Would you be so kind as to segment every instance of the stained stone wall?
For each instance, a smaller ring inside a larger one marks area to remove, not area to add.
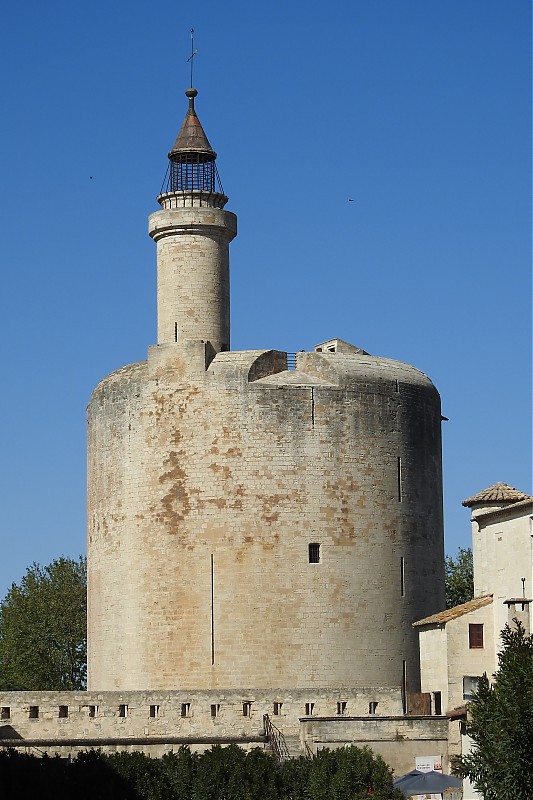
[[[443,608],[443,544],[440,452],[440,400],[427,376],[407,365],[358,353],[299,353],[296,370],[286,370],[286,353],[265,351],[214,353],[208,342],[187,341],[150,348],[148,361],[118,370],[97,386],[88,409],[89,688],[95,690],[219,689],[251,686],[308,689],[374,686],[419,689],[417,636],[410,623]]]

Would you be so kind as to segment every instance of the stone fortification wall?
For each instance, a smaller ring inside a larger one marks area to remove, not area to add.
[[[245,747],[265,745],[263,714],[268,714],[274,724],[287,737],[300,737],[300,718],[335,714],[339,719],[355,715],[370,717],[367,710],[372,702],[374,711],[371,718],[402,713],[400,692],[383,689],[361,689],[345,688],[341,690],[276,690],[242,689],[238,690],[151,692],[0,692],[0,742],[18,742],[25,747],[46,747],[54,752],[67,753],[94,747],[142,749],[157,756],[184,743],[201,750],[215,743],[236,742]]]
[[[313,753],[326,748],[331,750],[353,744],[360,747],[368,746],[391,766],[397,776],[405,774],[415,768],[417,758],[422,757],[437,756],[441,758],[442,768],[445,773],[450,773],[450,766],[448,744],[448,720],[444,717],[414,717],[398,718],[329,718],[301,720],[301,740]]]
[[[189,342],[151,348],[148,361],[113,373],[95,389],[88,411],[89,448],[88,537],[89,583],[89,685],[91,689],[215,689],[219,687],[300,687],[304,689],[376,686],[419,689],[417,637],[410,623],[443,608],[443,550],[440,455],[440,400],[435,388],[423,374],[407,365],[365,355],[309,353],[299,354],[297,370],[285,371],[286,355],[275,352],[219,353],[213,360],[208,343]]]
[[[264,727],[263,714],[268,714],[272,722],[284,735],[292,755],[315,753],[325,747],[331,749],[353,743],[359,746],[367,745],[383,756],[399,775],[413,768],[416,756],[446,754],[446,718],[398,717],[401,706],[400,691],[345,688],[341,690],[221,690],[214,692],[0,692],[0,747],[13,747],[38,754],[69,756],[91,748],[105,752],[140,751],[157,758],[186,744],[194,751],[202,751],[216,744],[236,743],[246,749],[269,746]],[[376,713],[367,714],[371,702]]]

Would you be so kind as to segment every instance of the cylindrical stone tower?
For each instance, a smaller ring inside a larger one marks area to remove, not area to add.
[[[166,189],[157,199],[163,209],[149,217],[149,234],[157,243],[158,290],[157,295],[158,319],[158,343],[180,343],[186,340],[202,340],[210,342],[215,352],[229,350],[230,341],[229,298],[229,243],[236,235],[237,223],[235,214],[223,210],[227,198],[223,193],[215,163],[216,155],[203,130],[194,108],[195,88],[186,91],[189,101],[189,107],[184,122],[169,156],[168,180]]]
[[[374,356],[337,339],[296,357],[296,368],[288,369],[287,353],[275,351],[224,352],[229,342],[227,249],[236,229],[234,215],[221,209],[227,198],[213,186],[214,155],[193,111],[194,90],[189,90],[191,105],[175,148],[171,151],[169,189],[158,198],[164,209],[150,217],[150,233],[158,242],[159,345],[149,348],[148,361],[119,369],[97,385],[88,407],[88,472],[89,686],[92,690],[298,688],[386,687],[405,693],[419,689],[417,635],[411,623],[442,609],[444,603],[440,396],[428,378],[412,366]]]

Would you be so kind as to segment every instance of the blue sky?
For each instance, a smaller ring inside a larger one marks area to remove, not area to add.
[[[447,552],[470,543],[469,513],[459,505],[465,497],[499,480],[531,492],[531,323],[530,142],[531,6],[529,0],[346,0],[335,2],[221,2],[185,3],[93,0],[90,4],[30,1],[4,8],[0,38],[2,86],[0,254],[3,274],[0,314],[2,348],[1,447],[0,597],[33,560],[44,564],[61,554],[76,556],[85,549],[85,408],[95,384],[111,370],[146,357],[147,346],[156,340],[155,249],[145,229],[166,169],[166,155],[185,116],[190,27],[196,28],[196,109],[215,150],[228,204],[239,216],[239,235],[232,245],[232,348],[308,349],[328,338],[341,337],[374,354],[410,362],[428,374],[441,392],[444,415],[444,491]]]

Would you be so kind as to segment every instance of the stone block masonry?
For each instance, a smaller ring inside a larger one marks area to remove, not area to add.
[[[89,563],[89,686],[91,690],[198,689],[234,688],[380,686],[416,692],[419,688],[418,649],[412,622],[443,607],[439,396],[429,380],[413,367],[363,354],[299,353],[297,371],[286,372],[286,355],[272,350],[218,354],[210,361],[207,342],[190,341],[150,348],[148,361],[119,370],[97,386],[89,407],[88,559]]]

